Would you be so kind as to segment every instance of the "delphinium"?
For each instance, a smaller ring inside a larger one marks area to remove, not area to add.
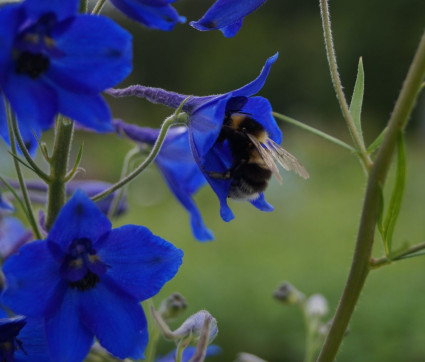
[[[221,218],[227,222],[235,218],[228,199],[239,200],[265,212],[274,211],[264,195],[272,179],[282,182],[280,167],[307,179],[311,176],[300,160],[282,146],[282,132],[275,119],[290,123],[351,151],[359,160],[367,179],[367,187],[352,267],[336,313],[326,324],[323,318],[329,310],[325,296],[317,294],[308,297],[286,282],[273,294],[278,300],[301,307],[306,324],[307,332],[305,360],[332,361],[335,357],[369,271],[394,261],[418,255],[425,245],[418,244],[394,251],[392,238],[403,196],[406,162],[403,132],[425,77],[425,37],[421,41],[389,122],[378,138],[367,147],[363,135],[361,117],[364,88],[364,69],[360,60],[351,105],[347,103],[338,74],[327,1],[320,0],[325,43],[333,84],[352,139],[351,145],[298,121],[274,111],[269,100],[260,95],[279,53],[264,54],[265,64],[257,76],[234,90],[208,95],[185,94],[143,84],[119,86],[133,70],[133,35],[101,13],[106,0],[90,4],[85,0],[25,0],[0,4],[0,134],[8,148],[17,178],[1,177],[0,212],[0,251],[2,264],[0,312],[0,361],[112,361],[118,359],[157,361],[200,361],[223,352],[219,346],[212,343],[218,333],[218,324],[205,300],[205,310],[195,311],[174,331],[169,326],[186,308],[186,300],[176,292],[156,307],[152,299],[178,272],[184,260],[182,250],[144,226],[131,224],[112,227],[118,215],[129,211],[125,198],[128,184],[148,168],[156,166],[171,192],[188,213],[194,239],[201,242],[212,241],[215,237],[201,216],[204,205],[196,206],[193,196],[202,187],[208,185],[218,198]],[[125,138],[135,144],[123,161],[121,178],[115,183],[84,179],[80,162],[84,156],[81,146],[73,164],[69,165],[75,132],[113,133],[116,139]],[[184,25],[187,19],[176,10],[176,0],[110,0],[111,5],[146,31],[169,31]],[[265,4],[265,0],[216,0],[199,20],[187,22],[195,29],[201,31],[220,30],[227,39],[236,36],[245,18]],[[171,109],[169,116],[154,128],[113,118],[107,100],[110,96],[118,98],[134,96]],[[392,156],[397,153],[396,182],[389,200],[385,200],[384,185]],[[376,227],[383,241],[385,255],[379,258],[370,257]],[[156,347],[161,336],[175,346],[168,355],[157,356]],[[241,352],[237,361],[263,361],[259,356]],[[43,133],[51,129],[55,134],[50,144],[44,140]],[[24,177],[23,168],[28,169],[35,178]],[[214,249],[214,242],[205,246]]]

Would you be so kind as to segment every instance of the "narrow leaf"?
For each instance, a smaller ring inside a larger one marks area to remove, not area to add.
[[[406,156],[405,149],[404,136],[402,132],[400,132],[398,138],[398,149],[397,162],[396,177],[394,186],[384,223],[384,236],[385,248],[388,256],[391,252],[392,240],[393,234],[398,217],[400,211],[405,187],[406,175]]]
[[[7,152],[13,157],[20,163],[24,166],[31,170],[32,171],[37,174],[37,171],[29,165],[17,155],[13,153],[10,151]]]
[[[378,222],[377,220],[378,231],[380,232],[382,239],[385,240],[384,237],[385,232],[383,223],[384,215],[384,197],[382,185],[379,184],[379,193],[378,198],[379,196]],[[384,240],[384,245],[385,245],[385,241]]]
[[[362,58],[360,57],[358,65],[358,69],[357,76],[349,110],[355,124],[358,133],[363,140],[361,122],[361,113],[363,100],[364,90],[364,73],[362,61]]]
[[[377,150],[381,144],[384,138],[387,128],[384,128],[383,130],[377,137],[370,145],[367,150],[368,154],[371,154]]]

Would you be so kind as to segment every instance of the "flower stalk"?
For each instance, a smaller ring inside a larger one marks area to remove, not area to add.
[[[425,32],[419,44],[418,48],[389,121],[387,130],[373,166],[370,171],[357,240],[351,269],[340,301],[330,329],[318,359],[319,362],[326,362],[333,361],[336,355],[356,304],[370,269],[370,260],[375,230],[379,212],[380,196],[380,189],[384,184],[397,143],[398,133],[403,131],[407,123],[417,97],[418,91],[425,77]]]
[[[131,181],[147,168],[155,159],[159,152],[165,140],[166,135],[169,128],[175,125],[187,124],[187,113],[181,113],[180,111],[185,102],[184,100],[180,106],[173,115],[169,117],[164,121],[162,125],[157,139],[149,154],[143,162],[134,170],[125,177],[106,190],[96,195],[91,198],[93,201],[97,201],[107,196],[113,192],[119,189]]]
[[[56,123],[54,146],[50,162],[50,175],[48,185],[48,198],[46,224],[47,230],[50,230],[59,212],[66,201],[66,193],[65,188],[66,184],[67,168],[69,159],[74,127],[74,123],[70,120],[62,116],[59,116]]]
[[[331,24],[328,4],[328,0],[320,0],[320,6],[323,30],[327,56],[330,69],[331,77],[332,81],[341,110],[346,122],[362,163],[366,170],[370,169],[372,165],[372,161],[367,151],[362,137],[357,130],[347,102],[344,94],[342,84],[339,76],[338,69],[332,35]]]

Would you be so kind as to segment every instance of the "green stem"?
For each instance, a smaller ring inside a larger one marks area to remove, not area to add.
[[[317,129],[307,125],[294,119],[276,112],[273,112],[273,116],[288,123],[292,124],[298,127],[316,135],[325,139],[346,149],[350,151],[350,152],[357,153],[357,150],[353,148],[353,147],[342,141]]]
[[[98,0],[98,1],[94,7],[92,11],[92,15],[95,15],[100,13],[104,4],[105,4],[106,0]]]
[[[328,5],[328,0],[320,0],[320,5],[322,22],[324,33],[324,37],[327,55],[332,81],[341,109],[343,115],[346,121],[354,143],[358,151],[361,160],[367,171],[372,167],[372,161],[367,151],[362,137],[358,132],[353,119],[350,113],[348,104],[345,97],[339,75],[333,41],[332,34],[330,17]]]
[[[56,123],[54,146],[50,162],[50,180],[48,186],[48,198],[46,224],[47,231],[49,230],[53,224],[59,212],[66,201],[66,194],[65,190],[67,169],[69,158],[74,127],[74,123],[70,120],[63,117],[59,116]]]
[[[389,121],[387,130],[373,166],[370,171],[354,255],[350,272],[331,327],[317,361],[322,362],[333,361],[336,355],[348,325],[350,319],[366,279],[370,269],[370,260],[375,230],[379,212],[380,196],[380,189],[384,184],[397,143],[398,134],[405,128],[416,100],[419,88],[425,77],[425,32],[419,44],[418,48]]]
[[[107,196],[113,192],[117,190],[131,181],[136,177],[143,171],[154,161],[160,150],[165,139],[168,129],[172,126],[180,124],[187,124],[187,113],[179,113],[178,115],[174,114],[166,119],[163,123],[160,130],[158,137],[150,153],[142,163],[134,170],[124,178],[119,181],[108,189],[102,192],[95,195],[91,198],[93,201],[97,201]]]
[[[27,188],[25,184],[23,174],[18,160],[14,156],[13,158],[16,172],[20,186],[22,194],[25,207],[25,213],[27,217],[35,238],[38,239],[43,239],[37,223],[32,206],[29,196]],[[6,107],[7,119],[9,131],[9,136],[12,153],[17,154],[17,147],[15,142],[15,138],[13,132],[13,120],[15,116],[12,111],[9,103],[6,101]]]
[[[88,12],[88,0],[80,0],[80,5],[79,12],[84,14]]]
[[[140,153],[140,151],[139,147],[136,147],[129,151],[126,155],[123,163],[123,167],[121,173],[121,179],[125,178],[128,172],[130,163],[133,158],[134,157]],[[108,211],[108,218],[112,219],[115,214],[118,207],[120,201],[125,190],[125,187],[123,187],[115,194],[110,207]]]

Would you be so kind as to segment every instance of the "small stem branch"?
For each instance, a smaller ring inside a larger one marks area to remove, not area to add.
[[[49,230],[53,224],[59,212],[66,201],[66,193],[65,189],[67,169],[69,158],[74,127],[74,122],[59,115],[56,124],[54,146],[50,164],[50,180],[48,184],[48,198],[46,224],[47,231]]]
[[[138,153],[139,155],[140,151],[139,147],[135,147],[128,152],[125,157],[121,173],[121,179],[124,179],[127,174],[130,167],[130,163],[134,156],[135,157]],[[115,214],[117,209],[119,205],[119,203],[125,190],[125,187],[123,187],[118,191],[116,193],[113,199],[110,207],[108,211],[108,218],[112,219]]]
[[[390,257],[384,256],[379,258],[373,259],[370,262],[370,268],[372,269],[376,269],[385,265],[391,264],[394,261],[402,260],[403,259],[417,252],[425,249],[425,242],[418,244],[398,253],[388,256]]]
[[[319,362],[328,362],[334,360],[354,309],[370,269],[369,264],[379,209],[380,186],[384,184],[397,143],[397,139],[399,132],[403,131],[407,123],[417,97],[418,91],[425,77],[425,32],[424,32],[402,88],[389,121],[387,130],[373,166],[370,171],[354,255],[350,272],[330,330],[318,359]]]
[[[174,114],[166,119],[163,123],[160,130],[158,137],[151,151],[144,161],[138,167],[125,177],[109,188],[91,198],[93,201],[97,201],[107,196],[113,192],[117,190],[131,181],[136,177],[143,171],[154,161],[160,150],[165,139],[168,129],[172,126],[180,124],[187,124],[187,113],[180,113],[178,114]]]
[[[14,135],[22,153],[28,163],[34,171],[43,181],[47,182],[49,181],[49,177],[34,161],[28,151],[24,141],[23,140],[18,126],[16,117],[12,115],[12,126]]]
[[[339,139],[325,133],[317,129],[307,125],[294,119],[276,112],[273,112],[273,116],[279,119],[296,126],[307,131],[325,139],[346,149],[350,151],[350,152],[357,153],[357,150],[353,148],[353,147],[344,142]]]
[[[98,1],[94,7],[92,11],[92,15],[95,15],[100,13],[102,9],[104,4],[105,4],[106,0],[98,0]]]
[[[346,121],[354,143],[358,151],[359,155],[366,170],[370,169],[372,165],[372,161],[367,151],[362,137],[358,132],[353,119],[350,113],[348,104],[345,97],[339,75],[333,41],[332,34],[330,17],[328,4],[328,0],[320,0],[320,6],[323,30],[327,56],[333,85],[341,108],[342,113]]]
[[[33,232],[36,239],[42,239],[41,233],[37,222],[34,213],[28,192],[24,180],[23,174],[18,160],[14,157],[13,159],[17,176],[21,190],[23,198],[23,202],[25,206],[25,213],[27,217]],[[17,147],[15,142],[15,138],[13,132],[13,123],[16,123],[16,118],[8,102],[6,102],[6,107],[7,119],[9,132],[9,136],[11,147],[12,153],[17,154]]]

